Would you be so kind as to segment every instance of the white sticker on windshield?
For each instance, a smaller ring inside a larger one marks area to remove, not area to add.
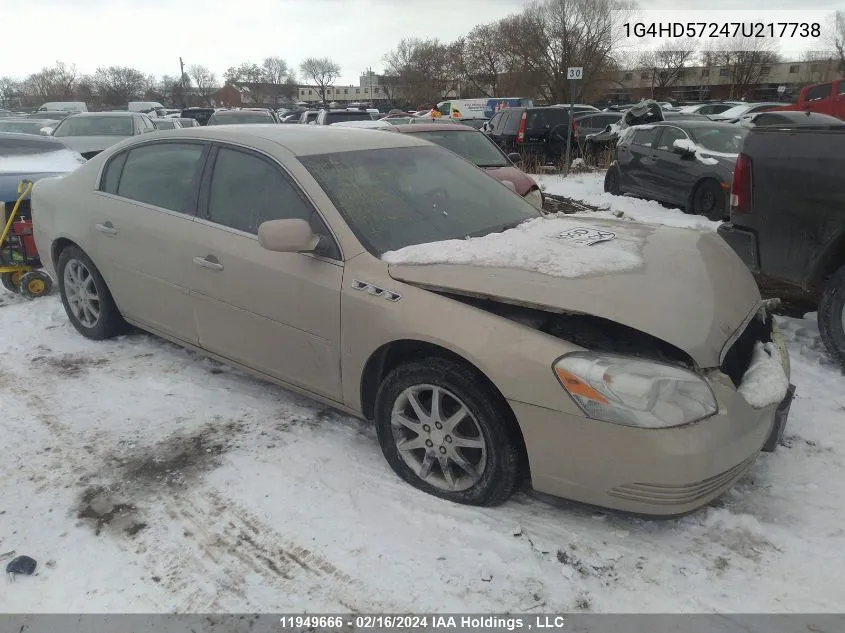
[[[560,233],[554,236],[557,239],[564,240],[575,246],[589,246],[596,243],[612,240],[616,237],[615,233],[594,228],[580,227],[576,227]]]

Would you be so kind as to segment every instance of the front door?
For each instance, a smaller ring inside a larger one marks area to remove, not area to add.
[[[340,295],[343,273],[339,250],[317,211],[283,169],[271,159],[259,153],[221,145],[213,153],[211,160],[213,164],[203,188],[198,219],[190,248],[184,253],[183,262],[192,272],[191,281],[200,345],[205,349],[294,385],[336,400],[341,400],[340,361]],[[261,248],[257,238],[258,227],[264,220],[304,218],[321,238],[320,255],[272,252]]]
[[[185,342],[197,344],[197,335],[192,304],[188,292],[190,269],[183,261],[192,227],[203,166],[210,145],[202,142],[179,141],[145,144],[114,156],[106,166],[100,188],[92,204],[93,259],[103,275],[121,313],[128,318]]]
[[[665,126],[657,143],[656,162],[652,170],[652,184],[655,196],[661,200],[686,207],[690,193],[695,182],[695,158],[682,156],[673,150],[674,142],[680,141],[693,149],[695,145],[685,132],[679,128],[671,126]]]

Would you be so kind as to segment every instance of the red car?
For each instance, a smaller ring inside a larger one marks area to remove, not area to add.
[[[459,124],[449,125],[438,123],[429,124],[405,124],[393,126],[397,132],[417,135],[424,139],[444,147],[484,169],[493,177],[502,182],[511,182],[516,192],[541,211],[543,207],[543,195],[537,183],[514,164],[521,158],[518,154],[506,154],[482,132],[471,127]]]

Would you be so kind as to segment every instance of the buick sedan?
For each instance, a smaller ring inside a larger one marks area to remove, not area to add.
[[[36,241],[46,267],[55,275],[69,320],[83,336],[97,340],[118,336],[131,324],[374,422],[383,455],[398,476],[421,490],[455,502],[480,505],[501,504],[526,478],[537,491],[601,506],[650,515],[676,515],[695,510],[722,494],[747,470],[762,449],[772,450],[782,434],[791,397],[788,358],[748,268],[715,233],[584,218],[544,217],[530,203],[462,158],[415,136],[327,126],[235,125],[155,132],[110,147],[69,176],[36,182],[33,197]]]

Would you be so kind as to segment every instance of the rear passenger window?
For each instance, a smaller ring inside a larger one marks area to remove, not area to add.
[[[119,182],[117,194],[123,197],[182,213],[193,214],[195,194],[203,166],[206,145],[197,143],[155,143],[140,146],[129,151]]]
[[[109,160],[102,176],[100,190],[107,193],[113,194],[117,194],[118,186],[120,178],[128,153],[123,152]]]
[[[654,144],[660,133],[660,128],[652,127],[653,128],[638,129],[635,133],[631,142],[632,144],[646,147],[654,147]]]

